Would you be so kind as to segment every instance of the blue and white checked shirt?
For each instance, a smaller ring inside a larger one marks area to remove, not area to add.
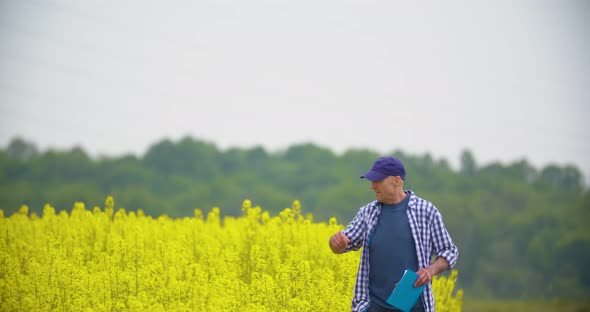
[[[452,269],[455,265],[458,257],[458,249],[454,244],[443,222],[441,214],[432,203],[417,196],[413,192],[409,191],[410,196],[407,213],[412,234],[415,242],[419,268],[427,268],[431,263],[432,256],[445,258]],[[358,213],[350,223],[344,233],[349,239],[350,243],[345,251],[357,250],[363,246],[367,246],[371,234],[377,224],[382,206],[376,200],[360,208]],[[366,311],[370,304],[369,293],[369,248],[363,248],[351,306],[353,312],[361,312]],[[434,312],[434,298],[431,284],[429,282],[422,295],[425,311]]]

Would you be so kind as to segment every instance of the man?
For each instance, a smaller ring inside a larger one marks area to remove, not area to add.
[[[360,208],[357,214],[345,230],[337,232],[329,240],[330,247],[334,253],[339,254],[364,247],[362,252],[351,306],[353,312],[400,311],[385,302],[407,268],[418,273],[418,277],[413,286],[427,285],[411,311],[434,312],[434,299],[431,284],[432,277],[455,266],[458,256],[458,251],[444,225],[441,214],[432,203],[419,197],[409,190],[404,190],[406,171],[401,161],[393,157],[381,157],[375,161],[371,169],[361,177],[371,181],[371,188],[375,192],[376,200]]]

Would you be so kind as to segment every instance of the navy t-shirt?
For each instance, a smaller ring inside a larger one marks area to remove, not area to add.
[[[378,222],[369,240],[369,293],[371,302],[387,308],[393,308],[385,302],[407,268],[414,271],[418,271],[418,263],[414,239],[413,239],[407,215],[408,204],[410,196],[406,192],[406,197],[400,203],[392,205],[382,204],[381,211]],[[422,300],[419,299],[415,306],[422,306]]]

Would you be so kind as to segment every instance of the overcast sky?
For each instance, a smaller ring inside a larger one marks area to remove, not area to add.
[[[470,149],[480,164],[496,161],[507,163],[525,158],[538,167],[551,163],[577,165],[590,177],[590,134],[586,126],[590,113],[590,1],[435,1],[418,4],[414,1],[279,0],[167,1],[130,1],[0,0],[0,145],[5,146],[16,135],[34,142],[41,148],[70,148],[78,144],[93,155],[143,154],[148,146],[166,137],[175,140],[187,135],[213,142],[221,148],[263,146],[273,153],[300,142],[313,142],[339,153],[351,147],[364,147],[383,153],[399,149],[412,154],[430,153],[436,158],[445,158],[456,166],[462,149]]]

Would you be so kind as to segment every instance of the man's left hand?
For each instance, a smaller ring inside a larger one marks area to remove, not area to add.
[[[414,284],[414,287],[419,287],[431,281],[434,274],[427,268],[420,268],[416,273],[418,274],[418,278],[416,280]]]

